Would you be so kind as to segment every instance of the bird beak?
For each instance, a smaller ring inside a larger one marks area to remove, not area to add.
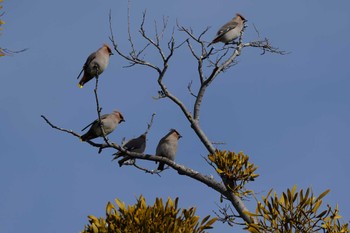
[[[109,54],[110,56],[115,54],[111,52]]]

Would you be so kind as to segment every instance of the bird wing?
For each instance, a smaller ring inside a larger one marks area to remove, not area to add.
[[[165,136],[160,140],[156,149],[156,155],[160,156],[164,156],[163,153],[164,144],[165,144],[168,139],[168,137],[167,139],[168,134]]]
[[[98,122],[98,119],[95,120],[82,129],[81,131],[83,131],[89,127],[90,126]],[[110,114],[105,114],[101,116],[101,120],[102,120],[108,117],[109,115]]]
[[[128,150],[132,151],[137,150],[143,148],[144,151],[146,144],[146,134],[143,134],[136,138],[134,138],[128,141],[123,147]]]
[[[231,21],[227,23],[221,27],[217,33],[217,38],[220,37],[229,31],[237,27],[238,23],[233,21],[233,22]]]
[[[137,146],[136,139],[132,139],[128,141],[123,147],[125,149],[129,150],[133,149]]]
[[[78,80],[84,70],[88,67],[91,62],[96,56],[96,52],[93,52],[93,53],[89,55],[89,56],[84,64],[82,69],[77,77]]]
[[[83,67],[83,69],[84,69],[89,66],[89,64],[93,61],[91,60],[95,59],[96,55],[96,52],[92,52],[94,53],[90,54],[85,63]]]

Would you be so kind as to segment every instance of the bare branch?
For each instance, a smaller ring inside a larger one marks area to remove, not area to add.
[[[246,225],[245,223],[234,221],[237,220],[235,219],[240,217],[239,215],[235,214],[231,206],[226,204],[224,205],[226,206],[222,207],[221,206],[217,204],[217,206],[219,209],[219,213],[218,213],[215,211],[213,211],[214,213],[218,218],[218,220],[224,223],[226,223],[230,226],[238,225],[242,225],[242,226]]]
[[[168,17],[163,16],[163,25],[161,29],[160,33],[158,33],[158,28],[156,19],[154,22],[155,31],[156,39],[156,43],[159,47],[160,46],[160,42],[163,38],[165,31],[167,27],[168,19]]]
[[[253,47],[262,49],[262,51],[261,55],[263,55],[267,52],[273,53],[281,55],[285,55],[290,53],[283,50],[281,50],[277,47],[272,46],[269,41],[268,38],[264,38],[263,40],[259,40],[247,43],[243,46],[248,47]],[[260,33],[257,27],[253,24],[254,29],[257,34],[258,38],[260,38]]]
[[[237,43],[235,42],[224,45],[222,49],[216,50],[212,48],[208,51],[202,38],[208,30],[208,27],[196,36],[191,28],[188,29],[178,25],[179,30],[185,33],[189,38],[179,44],[175,44],[174,29],[170,38],[167,42],[167,50],[164,50],[161,46],[168,24],[168,18],[163,18],[163,25],[159,28],[155,21],[155,38],[147,33],[145,28],[146,18],[146,12],[143,12],[142,19],[139,30],[139,34],[146,44],[142,49],[138,50],[133,42],[130,23],[130,9],[128,9],[128,40],[132,51],[127,54],[118,49],[118,45],[113,35],[111,11],[109,17],[110,31],[111,35],[110,38],[117,53],[129,63],[128,67],[138,65],[149,67],[157,72],[157,81],[160,88],[157,99],[168,98],[182,111],[196,134],[210,154],[214,154],[215,150],[214,143],[210,141],[202,129],[199,123],[201,105],[204,96],[207,89],[220,73],[228,69],[236,63],[236,59],[245,47],[256,47],[262,49],[263,53],[268,52],[284,54],[285,52],[271,46],[268,40],[258,41],[247,43],[242,43],[243,31]],[[180,175],[184,175],[196,180],[210,187],[220,193],[224,199],[229,201],[234,207],[238,214],[230,216],[227,212],[231,207],[221,209],[222,213],[226,214],[228,220],[239,216],[247,223],[251,223],[254,221],[245,213],[247,210],[241,198],[233,193],[225,177],[221,177],[222,182],[217,182],[214,178],[202,174],[190,168],[188,168],[164,157],[147,154],[141,154],[128,151],[122,147],[114,143],[110,143],[103,132],[104,143],[105,147],[113,148],[123,153],[124,158],[131,158],[130,164],[136,168],[150,174],[158,174],[159,172],[138,166],[135,161],[137,159],[160,162],[164,163],[177,171]],[[181,47],[186,42],[192,55],[197,61],[197,67],[200,85],[197,95],[191,90],[192,82],[187,87],[191,95],[196,98],[193,108],[193,116],[184,103],[168,89],[164,82],[164,78],[169,66],[169,62],[176,50]],[[143,55],[147,48],[156,51],[163,64],[156,65],[147,60]],[[96,77],[96,87],[94,91],[99,119],[101,110],[99,106],[97,93],[98,77]],[[206,75],[203,69],[203,64],[206,60],[212,67]],[[147,128],[146,133],[150,130],[153,120],[154,115],[152,115],[151,121]],[[65,132],[80,137],[72,131],[62,129]],[[218,56],[214,62],[209,59],[212,55]],[[215,166],[206,159],[209,165],[215,169]],[[56,129],[61,130],[58,126]],[[199,48],[199,52],[195,51]]]
[[[71,134],[79,138],[80,140],[81,135],[78,134],[71,130],[69,130],[56,126],[49,121],[44,115],[41,115],[41,116],[46,122],[48,124],[53,128],[58,130],[64,132]]]
[[[189,92],[192,96],[196,98],[198,96],[196,95],[192,92],[192,87],[191,89],[193,81],[191,80],[188,85],[187,88]]]
[[[124,153],[128,156],[134,159],[149,160],[149,161],[162,162],[166,164],[176,170],[180,175],[184,175],[192,178],[208,186],[217,191],[227,198],[235,207],[241,216],[246,222],[251,223],[251,219],[243,213],[247,210],[242,201],[237,197],[228,189],[222,184],[217,182],[212,177],[203,175],[197,171],[178,164],[173,161],[168,159],[165,157],[158,156],[147,154],[141,154],[134,152],[130,152],[126,150],[120,146],[114,143],[110,143],[109,145],[105,144],[97,144],[90,141],[87,141],[90,145],[101,148],[113,148]],[[80,135],[70,130],[63,129],[52,124],[43,116],[42,117],[51,127],[60,131],[68,133],[80,138]]]
[[[217,145],[226,145],[226,143],[224,142],[212,142],[212,144]]]
[[[134,166],[137,169],[145,172],[146,173],[151,174],[155,174],[159,176],[160,177],[162,176],[158,173],[162,172],[158,170],[151,170],[147,168],[142,167],[136,164],[136,160],[134,159],[130,159],[130,158],[129,156],[127,160],[123,161],[122,165],[130,166]],[[123,158],[123,160],[125,159],[127,158]],[[118,164],[120,162],[119,160]]]
[[[156,114],[157,113],[153,113],[151,117],[150,123],[147,123],[147,128],[145,132],[145,134],[149,134],[148,133],[152,126],[154,118]]]
[[[256,26],[255,25],[254,23],[253,25],[254,29],[257,34],[258,38],[260,38],[260,33]]]
[[[54,129],[56,129],[60,131],[68,133],[80,139],[81,135],[71,130],[68,130],[57,126],[53,124],[43,115],[41,115],[41,116],[49,126],[50,126]],[[99,148],[99,153],[100,153],[102,149],[110,147],[110,146],[106,144],[102,144],[91,142],[93,141],[87,140],[89,141],[85,141],[92,146]]]
[[[189,50],[190,48],[191,53],[193,56],[194,57],[196,58],[194,59],[200,60],[199,55],[198,57],[194,50],[188,38],[187,40],[186,40]]]
[[[157,49],[163,60],[165,60],[165,56],[161,48],[160,47],[159,43],[153,41],[146,33],[145,28],[144,30],[144,25],[146,17],[146,13],[144,10],[143,14],[141,26],[139,30],[140,33],[144,39],[145,39],[152,45]],[[157,38],[157,34],[156,36],[156,40],[158,40]]]
[[[216,166],[215,168],[213,161],[212,163],[207,157],[203,156],[201,156],[208,164],[209,165],[215,170],[216,170]]]
[[[131,2],[132,1],[128,0],[127,18],[128,30],[128,38],[132,51],[132,53],[136,51],[134,45],[133,41],[132,40],[131,34],[130,17],[130,8]],[[130,54],[133,55],[135,54]]]
[[[266,52],[273,53],[281,55],[285,55],[291,53],[283,50],[281,50],[277,47],[272,46],[269,41],[268,38],[263,39],[265,40],[254,41],[244,44],[244,47],[253,47],[262,49],[262,51],[261,55],[264,55]]]
[[[2,54],[3,55],[8,55],[6,56],[10,55],[10,56],[15,54],[24,52],[28,50],[28,48],[19,50],[12,50],[4,48],[1,48],[0,46],[0,58]]]
[[[98,93],[97,95],[98,85],[99,76],[98,73],[98,67],[94,67],[96,68],[96,75],[95,80],[96,78],[94,93],[95,94],[96,108],[98,116],[98,121],[100,129],[102,133],[102,136],[105,142],[108,146],[111,146],[103,127],[102,127],[101,114],[102,109],[99,104]]]
[[[203,175],[197,171],[178,164],[173,161],[168,159],[165,157],[158,156],[147,154],[141,154],[134,152],[130,152],[126,150],[118,145],[114,143],[110,143],[109,145],[105,144],[98,144],[91,141],[87,141],[90,145],[101,148],[113,148],[120,151],[124,153],[128,156],[134,159],[138,159],[164,163],[176,170],[180,175],[184,175],[192,178],[208,186],[217,191],[232,201],[230,197],[229,192],[224,185],[215,181],[212,177]],[[53,128],[60,131],[68,133],[76,137],[80,138],[80,135],[73,131],[64,129],[56,126],[51,123],[47,118],[42,115],[41,117]],[[234,206],[238,208],[237,206],[238,204],[243,205],[243,203],[239,203],[239,201],[234,201]],[[150,172],[153,170],[146,170],[153,174],[157,172]],[[246,221],[250,222],[249,217]]]
[[[206,34],[204,33],[207,33],[210,28],[211,27],[205,27],[207,28],[203,30],[197,38],[193,33],[192,27],[188,29],[183,26],[181,26],[177,21],[177,26],[179,31],[185,32],[189,37],[190,35],[190,38],[200,44],[203,44],[204,46],[204,41],[201,40],[202,36]]]
[[[150,170],[137,165],[135,161],[134,162],[132,165],[136,168],[140,170],[146,172],[144,173],[154,174],[158,175],[160,178],[161,176],[159,173],[161,172],[158,170]]]
[[[117,53],[119,55],[125,59],[126,60],[130,62],[130,65],[126,67],[130,67],[133,66],[137,64],[147,66],[153,69],[159,73],[162,71],[156,66],[144,60],[139,58],[139,57],[144,50],[149,46],[148,44],[142,49],[138,53],[136,50],[131,39],[128,41],[131,43],[131,47],[134,48],[129,54],[129,55],[124,54],[123,52],[118,49],[118,45],[114,37],[112,23],[112,16],[110,11],[109,18],[109,24],[111,36],[109,38],[111,41],[113,45],[114,49]]]

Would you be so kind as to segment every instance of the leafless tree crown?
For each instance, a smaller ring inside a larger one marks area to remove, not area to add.
[[[156,72],[156,78],[159,88],[157,99],[168,98],[177,106],[184,115],[195,133],[207,150],[209,154],[215,154],[217,151],[213,143],[203,130],[200,124],[200,117],[202,101],[207,89],[211,84],[221,73],[230,69],[236,62],[237,57],[243,52],[245,48],[256,48],[261,49],[263,55],[267,52],[278,54],[285,54],[286,52],[272,46],[267,38],[250,42],[244,42],[244,29],[240,38],[235,42],[224,45],[218,45],[219,49],[211,48],[207,48],[208,43],[204,39],[208,32],[209,26],[197,35],[192,28],[185,27],[177,23],[175,27],[171,30],[170,36],[167,40],[165,35],[169,26],[168,18],[164,17],[160,25],[156,21],[154,24],[154,33],[153,37],[145,28],[146,16],[146,12],[143,13],[141,23],[138,29],[139,36],[146,44],[140,48],[135,44],[131,33],[132,29],[130,25],[130,16],[128,13],[128,41],[131,49],[127,52],[121,50],[114,35],[112,23],[112,15],[110,11],[109,17],[110,35],[110,39],[117,54],[128,62],[127,67],[140,66],[144,66]],[[252,217],[246,214],[247,210],[241,197],[232,191],[232,182],[224,175],[221,176],[221,181],[217,181],[211,176],[202,174],[202,173],[163,157],[159,157],[151,154],[141,154],[127,151],[117,143],[111,141],[103,134],[103,143],[97,143],[90,141],[86,142],[94,147],[97,147],[99,153],[106,148],[112,148],[123,153],[123,155],[135,159],[134,161],[143,160],[163,162],[180,174],[190,177],[208,186],[219,193],[222,199],[228,200],[231,205],[222,206],[219,211],[222,216],[222,221],[233,220],[237,218],[242,220],[246,223],[251,223],[255,221]],[[170,90],[163,81],[169,66],[169,62],[178,49],[183,47],[187,47],[197,64],[197,68],[199,88],[195,90],[192,85],[193,81],[189,82],[187,88],[190,94],[194,97],[193,106],[187,106],[176,96]],[[101,122],[101,109],[98,96],[98,85],[99,79],[97,75],[94,92],[98,118]],[[53,128],[60,131],[65,132],[79,138],[81,135],[73,131],[59,127],[50,122],[43,114],[42,118]],[[160,65],[147,59],[145,52],[150,49],[155,50],[157,55],[160,60]],[[134,162],[129,164],[147,173],[160,175],[159,171],[141,167]],[[187,38],[182,41],[177,42],[174,37],[177,32],[182,33]],[[149,124],[148,122],[146,132],[147,134],[152,125],[154,113]],[[206,159],[209,164],[215,169],[214,163]],[[238,214],[234,214],[231,204]],[[230,210],[232,214],[228,214]]]

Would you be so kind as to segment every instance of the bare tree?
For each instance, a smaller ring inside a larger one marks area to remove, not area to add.
[[[110,39],[117,54],[128,62],[127,67],[144,66],[156,72],[156,78],[159,88],[157,99],[168,98],[183,113],[195,133],[208,152],[208,157],[204,158],[207,162],[219,175],[221,180],[216,180],[212,177],[163,157],[147,154],[134,153],[126,150],[115,142],[111,142],[104,134],[104,142],[99,144],[91,141],[87,141],[91,146],[99,148],[99,153],[106,148],[112,148],[122,152],[121,160],[125,158],[132,158],[134,162],[126,164],[151,174],[160,174],[160,171],[148,169],[137,165],[135,161],[144,160],[162,162],[177,171],[179,175],[187,176],[206,185],[220,194],[222,200],[228,201],[224,207],[219,207],[219,212],[216,212],[221,221],[233,224],[253,225],[258,223],[258,216],[250,214],[243,201],[245,197],[252,194],[252,190],[245,190],[244,185],[259,176],[255,172],[256,166],[249,162],[249,157],[243,154],[218,150],[201,127],[200,120],[202,101],[209,86],[225,71],[230,70],[235,65],[237,57],[247,48],[261,49],[261,54],[270,53],[284,55],[286,52],[274,47],[267,38],[259,39],[255,41],[244,42],[244,29],[238,41],[219,46],[221,49],[207,48],[208,43],[203,39],[208,31],[208,27],[198,34],[189,27],[185,27],[177,23],[170,33],[170,37],[166,39],[168,27],[168,19],[164,17],[161,25],[156,24],[153,36],[145,29],[146,12],[144,12],[138,32],[139,37],[146,43],[140,49],[132,36],[130,22],[130,18],[128,14],[128,38],[130,50],[126,52],[120,48],[113,32],[112,17],[111,12],[109,15]],[[194,89],[191,81],[187,88],[190,94],[194,97],[193,106],[186,106],[180,98],[173,94],[163,81],[167,73],[170,62],[177,50],[184,47],[189,50],[197,64],[197,72],[199,88]],[[150,60],[144,52],[153,48],[160,60],[161,66]],[[45,116],[41,116],[53,128],[70,134],[76,137],[81,137],[78,133],[53,125]],[[94,91],[97,111],[99,119],[101,110],[98,97],[98,77],[96,77],[96,83]],[[182,33],[187,38],[181,41],[176,41],[175,32]],[[145,132],[148,132],[152,124],[153,116]],[[260,33],[256,30],[258,37]]]

